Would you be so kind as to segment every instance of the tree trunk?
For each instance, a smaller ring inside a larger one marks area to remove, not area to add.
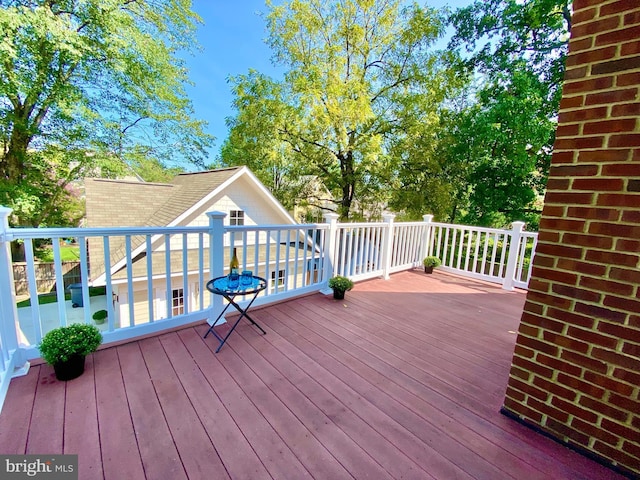
[[[341,221],[347,221],[349,218],[355,190],[355,174],[353,154],[352,150],[345,153],[341,152],[337,156],[340,162],[341,176],[340,180],[342,193],[342,198],[340,202],[338,211]]]
[[[2,167],[2,171],[0,171],[0,177],[13,184],[17,184],[23,179],[26,168],[26,155],[28,147],[33,137],[14,125],[11,135],[8,148],[3,160],[1,163]]]

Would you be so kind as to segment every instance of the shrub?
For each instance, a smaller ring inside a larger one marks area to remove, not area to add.
[[[328,282],[328,286],[334,290],[343,291],[347,291],[352,289],[354,284],[349,278],[342,276],[335,276],[330,278]]]
[[[423,265],[426,267],[438,267],[441,265],[441,261],[438,257],[434,256],[428,256],[423,259]]]
[[[85,356],[97,350],[102,341],[102,336],[99,330],[95,326],[87,324],[72,324],[66,327],[60,327],[52,330],[44,336],[39,346],[40,353],[43,359],[49,364],[54,365],[54,364],[68,361],[71,356],[76,355]]]
[[[99,310],[94,313],[92,317],[94,321],[98,324],[103,324],[105,320],[108,316],[108,314],[107,310],[102,309],[104,310]]]

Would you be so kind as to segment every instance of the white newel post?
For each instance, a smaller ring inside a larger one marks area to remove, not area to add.
[[[19,346],[17,331],[18,319],[10,244],[12,237],[9,231],[8,218],[12,209],[0,206],[0,346],[2,366],[0,370],[0,410],[5,399],[11,378],[24,375],[28,372],[30,364],[26,359],[25,350]]]
[[[421,251],[422,256],[419,260],[420,262],[426,257],[430,255],[431,245],[431,230],[432,232],[431,224],[433,221],[434,215],[428,214],[423,216],[423,222],[425,223],[425,227],[423,236],[422,253]]]
[[[333,276],[334,266],[337,256],[337,221],[340,215],[333,213],[325,213],[323,216],[325,223],[329,223],[329,229],[327,233],[327,237],[324,248],[324,258],[322,276],[322,284],[321,293],[327,295],[332,293],[332,289],[329,288],[327,284],[328,280]]]
[[[393,247],[394,225],[395,214],[383,214],[383,221],[388,225],[384,232],[382,259],[383,278],[387,281],[390,277],[390,272],[392,256]]]
[[[209,219],[209,238],[210,242],[209,249],[209,263],[210,279],[224,275],[224,220],[226,213],[218,211],[206,212]],[[212,324],[216,317],[219,315],[223,308],[222,296],[210,293],[211,303],[210,316],[207,323]]]
[[[509,250],[505,275],[503,282],[503,289],[510,291],[514,289],[514,280],[519,252],[520,248],[519,248],[521,240],[523,228],[526,224],[520,221],[512,222],[512,228],[509,234],[510,238],[509,245]]]

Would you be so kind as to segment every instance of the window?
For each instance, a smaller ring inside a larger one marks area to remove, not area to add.
[[[236,225],[240,226],[244,225],[244,211],[240,210],[231,210],[230,213],[229,219],[230,223],[228,223],[232,226]]]
[[[183,289],[173,289],[172,292],[172,316],[180,315],[184,313],[184,294]]]
[[[271,279],[272,285],[283,286],[285,285],[285,270],[280,270],[278,271],[277,280],[277,284],[276,281],[276,273],[275,271],[271,272]]]

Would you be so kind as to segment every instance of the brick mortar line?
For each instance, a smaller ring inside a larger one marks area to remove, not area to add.
[[[534,337],[530,335],[519,332],[525,337],[535,339],[548,343],[550,343],[542,337],[544,332],[548,332],[554,335],[560,335],[568,337],[593,346],[597,344],[590,344],[589,342],[578,337],[572,336],[569,332],[569,328],[574,328],[583,332],[587,333],[591,332],[609,339],[619,341],[623,343],[627,343],[640,344],[640,342],[627,339],[623,339],[618,337],[614,334],[604,332],[598,329],[600,323],[605,323],[613,325],[618,325],[618,323],[609,321],[602,319],[596,319],[597,324],[593,330],[586,327],[565,323],[562,332],[558,332],[533,324],[526,322],[522,322],[527,325],[538,330],[538,334]],[[635,358],[633,355],[620,351],[617,345],[614,350],[615,352],[628,357]],[[628,381],[619,379],[621,382],[626,383],[635,388],[640,387]],[[619,365],[618,367],[628,371],[628,368]],[[611,351],[611,348],[598,345],[601,348],[605,348]],[[561,297],[570,300],[568,297]],[[577,351],[574,353],[583,353]]]
[[[591,425],[597,426],[605,419],[622,426],[627,427],[627,423],[621,423],[611,416],[598,412],[581,404],[578,408],[583,411],[594,414],[598,417],[596,423],[590,422],[576,415],[567,413],[569,418],[566,425],[575,429],[583,433],[591,438],[597,438],[585,433],[578,427],[572,425],[574,418]],[[535,408],[528,400],[531,399],[551,407],[557,410],[560,408],[550,403],[554,397],[567,401],[556,394],[551,394],[548,400],[544,402],[538,399],[529,393],[525,392],[510,384],[509,388],[525,396],[525,406],[543,416],[548,418],[548,415]],[[585,397],[599,402],[603,401],[585,394],[577,390],[572,390],[579,394],[579,398]],[[628,427],[633,428],[631,424],[632,418],[631,412],[626,412],[628,415]],[[623,441],[629,441],[620,435],[609,432],[612,435]],[[511,396],[511,400],[517,401]],[[512,377],[517,380],[519,377]],[[635,444],[633,441],[629,443]],[[537,387],[531,384],[532,387]],[[555,421],[560,421],[558,420],[554,418]],[[625,412],[623,409],[621,412]]]
[[[542,390],[540,386],[532,382],[537,378],[545,382],[558,382],[557,384],[565,389],[577,394],[575,401],[579,409],[593,413],[601,419],[604,418],[614,423],[632,428],[634,414],[632,410],[625,410],[624,407],[612,406],[612,409],[627,415],[627,418],[623,421],[605,413],[596,411],[580,402],[583,398],[606,404],[611,391],[600,385],[595,384],[583,378],[564,372],[557,372],[580,382],[586,383],[604,391],[602,397],[597,397],[584,392],[578,387],[563,383],[557,379],[549,379],[533,372],[531,372],[533,376],[530,380],[526,380],[520,377],[510,375],[514,380],[519,381],[529,386]],[[582,369],[582,374],[589,371],[584,367],[573,363],[567,360],[563,360],[558,357],[551,357],[557,360],[576,367]],[[510,383],[509,387],[528,397],[534,398],[538,401],[543,402],[531,394],[524,391]],[[565,401],[571,401],[564,397],[556,393],[548,392],[549,398],[556,397]],[[530,359],[523,358],[525,361]],[[557,406],[549,405],[557,408]]]

